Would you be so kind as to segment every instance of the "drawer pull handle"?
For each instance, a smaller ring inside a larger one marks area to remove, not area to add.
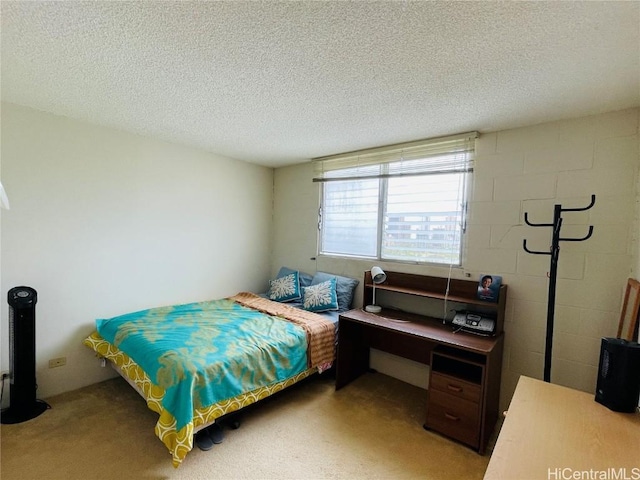
[[[456,392],[462,392],[462,387],[454,385],[448,384],[447,387],[450,390]]]
[[[459,421],[460,419],[460,417],[456,416],[453,415],[446,412],[444,414],[446,419],[454,421]]]

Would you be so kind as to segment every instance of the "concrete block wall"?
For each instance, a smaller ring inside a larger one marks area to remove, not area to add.
[[[624,287],[629,276],[640,277],[640,161],[638,128],[640,108],[483,134],[477,140],[477,157],[472,189],[463,268],[454,268],[379,262],[383,268],[393,271],[466,279],[479,277],[482,272],[502,275],[509,288],[507,307],[506,336],[500,407],[507,409],[520,374],[542,379],[547,308],[549,257],[531,255],[523,251],[522,242],[526,237],[529,248],[537,250],[547,250],[551,243],[551,229],[529,227],[524,222],[524,212],[528,212],[531,222],[552,222],[554,205],[558,203],[568,208],[588,205],[592,193],[597,195],[596,204],[590,211],[566,213],[561,233],[566,237],[584,237],[590,224],[594,226],[594,235],[586,242],[564,242],[561,246],[556,302],[552,382],[590,392],[595,390],[600,338],[616,334]],[[321,270],[358,278],[372,265],[368,260],[316,256],[319,185],[311,182],[313,170],[310,163],[276,169],[274,179],[274,229],[272,271],[286,265],[310,272]],[[429,370],[417,367],[404,359],[389,359],[382,354],[375,365],[378,370],[424,388]],[[357,289],[354,305],[362,305],[362,286]]]
[[[587,391],[595,391],[600,342],[603,336],[615,336],[626,279],[637,271],[638,214],[637,210],[640,161],[638,129],[639,109],[632,109],[582,118],[484,134],[478,139],[476,164],[466,243],[464,266],[465,272],[498,274],[509,285],[502,390],[502,404],[506,407],[520,375],[542,378],[543,370],[550,256],[528,254],[522,249],[523,238],[531,250],[548,251],[551,244],[551,228],[535,228],[525,224],[524,215],[527,211],[531,222],[552,223],[555,203],[567,208],[588,206],[592,194],[596,195],[596,205],[587,212],[566,212],[563,216],[562,237],[584,237],[590,224],[594,226],[593,236],[585,242],[561,242],[560,249],[556,301],[552,372],[552,382]]]

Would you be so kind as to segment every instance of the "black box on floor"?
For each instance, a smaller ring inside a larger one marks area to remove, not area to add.
[[[638,406],[640,391],[640,343],[614,338],[603,338],[601,342],[601,348],[595,400],[613,411],[622,412],[634,412]]]

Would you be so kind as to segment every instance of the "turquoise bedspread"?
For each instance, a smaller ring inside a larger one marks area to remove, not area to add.
[[[202,408],[251,390],[281,381],[307,369],[307,339],[303,329],[292,323],[240,305],[228,299],[211,301],[151,309],[96,321],[98,333],[134,360],[155,384],[165,389],[163,407],[175,417],[177,431],[191,421],[194,408]]]

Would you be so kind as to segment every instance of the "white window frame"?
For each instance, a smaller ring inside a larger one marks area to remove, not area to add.
[[[460,266],[463,260],[462,255],[467,212],[467,199],[475,151],[476,131],[455,136],[438,138],[320,158],[314,160],[315,171],[314,182],[324,182],[321,190],[319,224],[319,255],[359,258],[392,262]],[[388,197],[388,183],[392,178],[403,177],[427,176],[433,178],[446,174],[454,174],[459,176],[457,199],[460,224],[453,236],[459,235],[459,240],[454,238],[452,245],[457,251],[441,262],[423,259],[397,258],[388,258],[383,256],[383,239]],[[375,256],[360,253],[327,251],[323,244],[324,233],[323,214],[325,195],[325,185],[329,182],[346,182],[366,179],[379,179]]]

